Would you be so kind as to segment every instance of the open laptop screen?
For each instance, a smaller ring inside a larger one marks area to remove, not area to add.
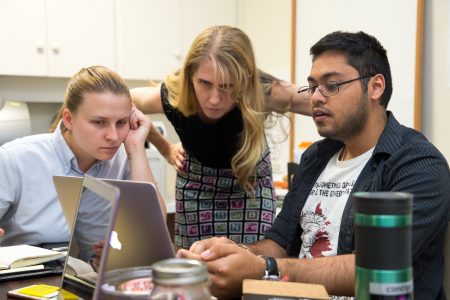
[[[104,179],[102,180],[120,189],[120,201],[117,214],[114,221],[114,233],[118,238],[121,246],[110,244],[107,262],[105,266],[105,270],[144,266],[149,266],[155,262],[162,259],[174,257],[175,255],[169,232],[158,201],[156,190],[153,184],[146,182]]]
[[[96,298],[99,293],[99,287],[95,291],[95,296],[91,295],[94,288],[102,285],[105,272],[117,269],[145,266],[149,266],[159,260],[174,257],[174,251],[164,217],[161,212],[155,187],[151,183],[122,180],[102,179],[95,179],[91,177],[85,177],[83,181],[83,189],[80,198],[73,228],[72,240],[70,244],[69,255],[64,274],[63,288],[75,294],[84,299]],[[94,254],[93,247],[101,240],[109,241],[103,248],[98,273],[89,272],[90,265],[89,260]],[[85,274],[71,275],[73,271],[71,265],[77,267],[85,265],[87,270],[80,270]],[[55,182],[67,181],[77,184],[73,177],[67,177]],[[80,295],[80,291],[85,293]]]
[[[82,185],[82,190],[78,202],[77,210],[75,214],[72,234],[65,266],[63,274],[62,289],[72,293],[83,299],[91,299],[95,288],[98,284],[98,271],[102,272],[101,260],[104,259],[102,249],[99,248],[100,255],[95,256],[95,248],[106,240],[110,240],[111,233],[114,225],[113,221],[118,209],[120,190],[116,187],[104,182],[95,179],[91,177],[84,177]],[[101,263],[94,268],[92,263],[94,257]]]

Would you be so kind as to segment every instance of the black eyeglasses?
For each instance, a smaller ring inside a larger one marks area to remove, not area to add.
[[[313,86],[306,86],[302,87],[301,86],[297,93],[302,93],[307,94],[308,97],[312,96],[315,92],[317,88],[319,91],[324,97],[328,97],[333,96],[339,93],[339,86],[350,83],[356,81],[372,77],[375,75],[366,75],[368,76],[364,76],[345,81],[341,82],[331,81],[329,81],[325,83]]]

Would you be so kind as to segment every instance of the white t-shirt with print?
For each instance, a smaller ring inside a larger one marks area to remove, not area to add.
[[[349,196],[356,181],[360,173],[372,155],[374,148],[373,148],[363,154],[350,160],[340,161],[339,157],[342,151],[337,152],[329,161],[326,167],[318,178],[300,214],[300,224],[303,231],[301,236],[302,246],[300,251],[299,258],[313,258],[327,256],[333,256],[337,254],[337,249],[340,225],[343,212]]]

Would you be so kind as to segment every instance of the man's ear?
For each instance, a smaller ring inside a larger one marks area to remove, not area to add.
[[[385,79],[383,75],[381,74],[375,74],[377,75],[373,76],[369,82],[368,90],[369,96],[369,98],[376,100],[380,100],[385,90]]]
[[[69,109],[65,108],[62,113],[62,121],[65,127],[70,130],[72,129],[72,120],[73,122],[72,114]]]

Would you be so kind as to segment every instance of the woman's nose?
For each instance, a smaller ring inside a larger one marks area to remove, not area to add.
[[[116,140],[118,138],[118,134],[116,126],[111,126],[107,128],[106,138],[109,140]]]
[[[211,92],[210,99],[209,97],[209,102],[212,104],[219,104],[221,102],[222,98],[222,91],[218,88],[213,88]]]

